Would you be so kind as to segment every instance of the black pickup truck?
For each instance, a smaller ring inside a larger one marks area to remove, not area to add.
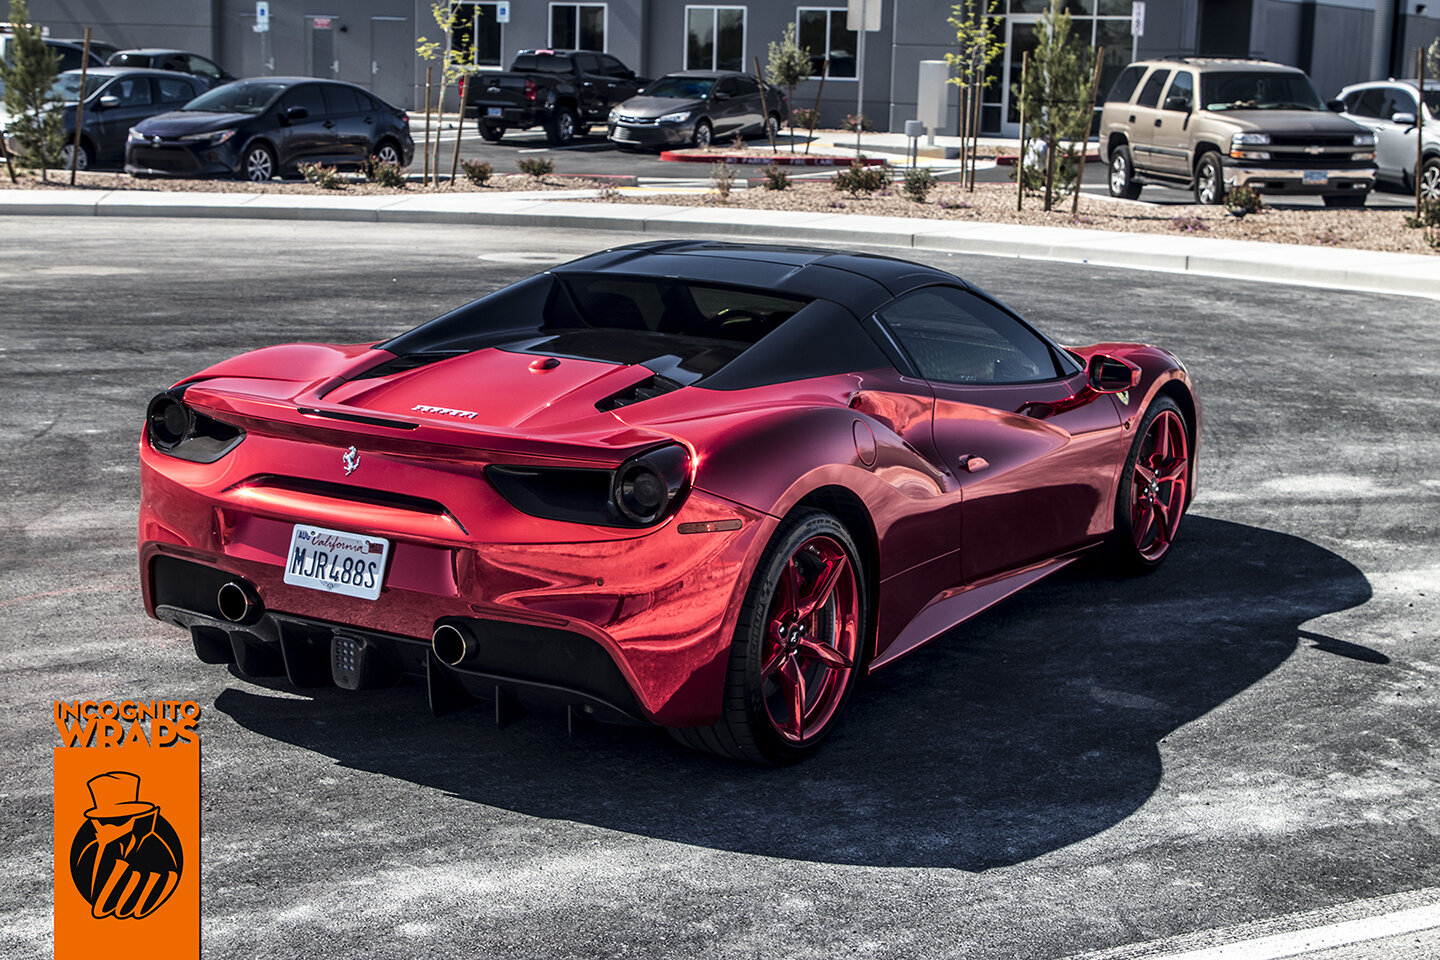
[[[567,144],[577,135],[585,135],[592,124],[604,124],[612,106],[633,96],[646,82],[612,55],[585,51],[539,49],[519,51],[508,73],[476,72],[467,76],[464,87],[463,116],[476,119],[480,135],[489,142],[499,141],[507,129],[543,126],[551,145]]]

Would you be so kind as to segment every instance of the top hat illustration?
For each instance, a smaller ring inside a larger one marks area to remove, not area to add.
[[[126,772],[109,772],[90,779],[88,783],[94,806],[85,812],[85,817],[93,819],[111,819],[135,817],[159,809],[156,805],[138,799],[140,779],[137,775]]]

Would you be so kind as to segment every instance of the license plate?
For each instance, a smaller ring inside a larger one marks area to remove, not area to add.
[[[1303,171],[1303,182],[1307,184],[1323,184],[1327,182],[1328,178],[1326,171]]]
[[[380,592],[390,545],[390,540],[296,523],[293,528],[284,579],[285,583],[374,601]]]
[[[502,114],[502,108],[498,107],[487,107],[487,116],[494,117],[500,117]]]

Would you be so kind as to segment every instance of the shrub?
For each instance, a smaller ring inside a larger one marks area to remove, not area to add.
[[[553,159],[532,157],[518,159],[516,165],[519,171],[539,181],[549,175],[554,173],[555,169]]]
[[[1425,199],[1420,202],[1419,216],[1405,215],[1405,222],[1408,227],[1415,229],[1430,227],[1440,227],[1440,199]]]
[[[469,182],[477,186],[482,186],[491,178],[493,171],[491,164],[485,161],[473,160],[465,160],[460,163],[462,171]]]
[[[872,129],[871,121],[864,113],[858,114],[847,114],[842,124],[844,129],[853,132],[859,132]]]
[[[607,201],[613,201],[621,199],[621,194],[619,188],[610,180],[601,181],[597,190],[597,198]]]
[[[785,190],[791,186],[788,172],[782,167],[772,164],[765,169],[765,189],[775,191]]]
[[[746,142],[744,137],[741,132],[737,129],[731,141],[731,148],[738,152],[743,151],[746,147]]]
[[[728,201],[735,177],[735,173],[729,164],[721,162],[711,165],[711,180],[714,188],[722,201]]]
[[[794,127],[809,130],[818,124],[818,110],[811,108],[797,108],[790,111],[790,122]]]
[[[925,202],[936,181],[930,170],[925,167],[915,167],[906,171],[904,177],[904,195],[915,202]]]
[[[371,156],[366,165],[366,175],[368,180],[380,186],[390,188],[404,188],[406,184],[406,175],[402,167],[398,164],[379,161],[378,157]]]
[[[1263,204],[1260,194],[1248,187],[1238,186],[1229,191],[1224,198],[1224,204],[1227,210],[1231,215],[1241,218],[1249,214],[1256,213],[1262,208]]]
[[[888,177],[883,167],[875,166],[863,166],[858,160],[852,162],[849,168],[838,172],[834,180],[835,189],[848,192],[853,196],[857,196],[861,193],[871,194],[885,187],[888,182]]]
[[[299,170],[307,181],[324,189],[342,189],[344,185],[341,181],[337,170],[333,167],[328,167],[317,163],[299,164]]]
[[[1199,217],[1191,216],[1177,215],[1172,217],[1169,223],[1169,229],[1186,232],[1208,231],[1208,227]]]

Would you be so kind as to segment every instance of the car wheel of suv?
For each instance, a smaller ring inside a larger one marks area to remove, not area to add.
[[[548,141],[551,145],[567,145],[574,139],[577,127],[575,114],[568,107],[560,106],[555,109],[552,119],[545,127]]]
[[[82,140],[79,146],[79,151],[75,158],[75,170],[84,171],[88,169],[91,159],[90,151],[86,142]],[[70,169],[72,157],[75,153],[74,143],[63,146],[60,155],[60,163],[61,169]]]
[[[710,146],[713,138],[713,129],[710,123],[704,119],[696,123],[692,138],[694,146],[700,148],[705,148]]]
[[[1353,208],[1365,206],[1367,192],[1356,192],[1349,194],[1326,195],[1322,198],[1324,205],[1328,208]]]
[[[273,152],[267,147],[263,145],[256,145],[247,149],[243,158],[240,172],[243,179],[253,182],[261,182],[271,180],[276,175],[276,162]]]
[[[1126,199],[1137,199],[1141,190],[1141,185],[1135,182],[1132,158],[1128,146],[1118,146],[1112,151],[1109,176],[1109,191],[1111,196]]]
[[[1224,186],[1222,162],[1219,153],[1212,150],[1203,154],[1197,164],[1194,185],[1194,194],[1196,203],[1204,205],[1213,205],[1221,203],[1224,198]]]
[[[1420,195],[1423,200],[1440,201],[1440,159],[1432,158],[1426,161],[1422,169],[1420,181]]]
[[[483,140],[493,143],[501,140],[506,129],[502,126],[482,121],[478,123],[478,130]]]

